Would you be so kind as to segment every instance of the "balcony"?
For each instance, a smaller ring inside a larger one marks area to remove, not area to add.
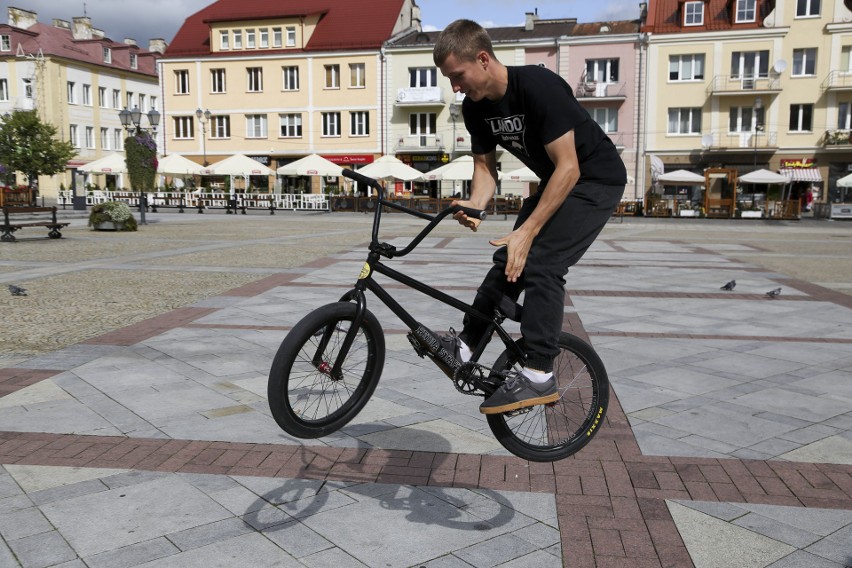
[[[851,144],[852,146],[852,131],[848,130],[827,130],[821,141],[822,146],[828,149],[835,147],[848,151]]]
[[[844,91],[852,91],[852,71],[848,70],[835,70],[830,72],[826,79],[822,82],[820,87],[822,92],[831,91],[839,92]]]
[[[740,76],[719,75],[714,77],[707,89],[708,94],[717,96],[770,93],[780,93],[781,89],[781,82],[779,76],[750,76],[746,77]]]
[[[734,149],[747,149],[758,150],[777,149],[777,132],[765,132],[761,131],[755,132],[750,131],[746,132],[731,132],[706,134],[702,139],[705,151],[726,151]]]
[[[399,88],[397,92],[396,104],[402,106],[444,106],[443,87],[411,87],[409,88]]]
[[[413,135],[399,137],[394,150],[399,153],[423,153],[444,152],[444,145],[440,136],[430,135]]]
[[[616,82],[602,83],[591,81],[585,81],[578,84],[574,94],[577,99],[583,101],[595,100],[595,102],[616,101],[624,101],[627,97],[627,88],[625,82]]]

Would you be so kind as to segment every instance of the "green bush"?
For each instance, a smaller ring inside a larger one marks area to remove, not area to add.
[[[129,207],[125,202],[115,201],[110,201],[93,206],[89,216],[88,226],[95,228],[104,223],[112,223],[117,231],[136,231],[138,227],[136,221],[131,212]]]

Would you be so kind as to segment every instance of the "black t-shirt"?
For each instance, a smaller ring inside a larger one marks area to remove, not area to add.
[[[613,143],[575,98],[570,87],[560,76],[545,68],[530,65],[520,67],[508,66],[508,89],[500,101],[495,102],[485,99],[475,102],[468,98],[464,99],[462,107],[465,125],[472,137],[472,151],[476,154],[490,153],[499,144],[515,156],[536,173],[544,186],[556,168],[543,147],[573,129],[580,169],[580,182],[592,182],[607,185],[626,185],[626,169]]]

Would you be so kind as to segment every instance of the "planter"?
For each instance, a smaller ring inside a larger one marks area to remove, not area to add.
[[[697,217],[698,215],[698,211],[694,210],[680,210],[678,213],[680,217]]]
[[[125,223],[102,222],[95,225],[93,227],[94,230],[105,231],[119,231],[126,230]]]
[[[741,218],[762,218],[762,212],[760,211],[742,211],[741,214]]]

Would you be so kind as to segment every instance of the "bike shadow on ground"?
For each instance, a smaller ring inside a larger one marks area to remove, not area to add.
[[[405,511],[405,521],[415,524],[437,525],[456,530],[471,531],[488,531],[507,525],[515,518],[516,508],[506,495],[487,489],[468,489],[352,481],[335,481],[316,479],[266,478],[259,479],[240,478],[240,482],[258,495],[258,499],[249,505],[242,516],[243,520],[255,529],[267,532],[276,530],[276,526],[282,529],[295,521],[304,521],[315,515],[359,503],[365,505],[368,511],[375,502],[383,511]],[[410,428],[412,447],[427,448],[432,452],[437,448],[445,448],[435,453],[451,453],[449,441],[434,433]],[[348,448],[371,449],[376,447],[355,438],[346,438]],[[314,454],[307,447],[305,452],[297,452],[292,459],[301,459],[306,466]]]

